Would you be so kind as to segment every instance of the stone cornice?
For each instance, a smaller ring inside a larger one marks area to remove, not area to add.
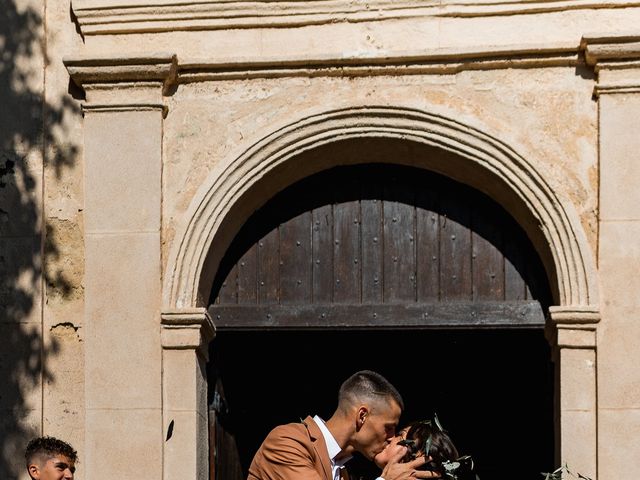
[[[598,75],[598,82],[594,90],[595,95],[612,94],[640,93],[640,32],[627,33],[621,32],[615,35],[585,35],[580,42],[587,64],[593,66],[595,71]]]
[[[175,81],[177,66],[177,60],[176,55],[168,53],[153,53],[137,56],[125,56],[113,57],[89,56],[65,57],[63,61],[73,81],[79,86],[85,89],[87,85],[99,85],[104,86],[112,84],[133,84],[143,82],[148,84],[159,83],[166,89]]]
[[[562,349],[595,349],[597,344],[597,325],[600,320],[600,312],[598,306],[592,305],[585,306],[553,306],[549,308],[550,317],[552,323],[555,328],[548,330],[549,338],[553,344]]]
[[[594,66],[596,70],[600,69],[602,65],[615,68],[624,68],[626,65],[637,66],[640,61],[640,32],[632,33],[621,33],[614,35],[584,35],[581,41],[581,48],[585,53],[585,58],[588,64]]]
[[[90,103],[97,106],[112,104],[102,100],[108,93],[117,90],[127,90],[127,94],[118,96],[142,107],[157,104],[147,92],[161,86],[165,95],[173,84],[218,80],[262,78],[338,76],[349,77],[381,75],[452,74],[467,70],[490,70],[511,68],[534,68],[560,66],[577,66],[585,63],[577,45],[515,45],[509,48],[487,46],[476,50],[462,49],[440,49],[428,51],[405,51],[378,53],[353,52],[349,54],[300,57],[241,57],[233,59],[187,59],[179,62],[174,54],[154,54],[143,56],[119,57],[83,57],[65,58],[64,62],[73,81],[87,92]]]
[[[215,326],[206,308],[185,308],[183,309],[167,309],[161,312],[161,323],[162,329],[161,333],[163,349],[176,350],[193,349],[198,350],[201,355],[207,357],[207,345],[215,336]]]
[[[440,49],[429,51],[411,51],[387,52],[383,54],[363,54],[359,52],[343,53],[339,55],[288,58],[283,56],[275,57],[238,58],[231,60],[187,59],[181,61],[178,70],[178,83],[186,83],[211,80],[221,80],[259,78],[336,76],[354,77],[359,76],[429,74],[451,74],[466,70],[487,70],[511,68],[530,68],[560,66],[576,66],[583,63],[576,44],[551,46],[541,45],[533,45],[513,46],[509,48],[491,47],[476,50],[460,49]]]
[[[583,9],[621,8],[640,5],[639,0],[426,0],[372,0],[362,1],[340,0],[285,1],[279,0],[246,1],[192,0],[175,1],[163,0],[139,0],[135,2],[125,2],[121,0],[74,0],[73,11],[79,23],[83,35],[95,35],[186,30],[293,27],[341,22],[357,22],[419,17],[477,17],[522,14],[534,14]]]
[[[83,112],[113,112],[158,110],[165,116],[167,110],[162,100],[162,96],[167,93],[171,86],[175,83],[177,71],[177,55],[165,53],[153,53],[144,55],[111,57],[97,56],[67,57],[62,59],[72,80],[86,92],[86,100],[83,105]]]

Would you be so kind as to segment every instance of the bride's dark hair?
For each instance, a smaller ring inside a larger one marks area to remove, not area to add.
[[[473,474],[473,462],[470,456],[460,456],[458,451],[448,434],[441,426],[435,416],[434,420],[420,421],[409,424],[405,439],[402,443],[408,447],[408,451],[404,460],[408,461],[425,454],[431,457],[431,461],[427,462],[421,469],[437,472],[442,478],[460,480],[475,479],[477,475]]]

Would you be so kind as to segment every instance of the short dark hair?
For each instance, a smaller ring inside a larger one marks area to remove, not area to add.
[[[343,382],[339,390],[338,405],[343,407],[348,404],[352,404],[364,399],[377,400],[386,400],[393,399],[404,411],[404,402],[398,390],[384,377],[378,373],[370,370],[363,370],[355,373]]]
[[[37,456],[38,457],[46,459],[51,458],[57,455],[64,455],[71,461],[75,463],[77,460],[77,451],[69,444],[56,438],[49,436],[43,436],[32,439],[27,445],[25,452],[25,458],[27,467],[35,461]]]

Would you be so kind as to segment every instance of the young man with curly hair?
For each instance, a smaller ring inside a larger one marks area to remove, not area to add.
[[[28,444],[26,448],[25,455],[26,465],[30,478],[34,480],[73,480],[77,458],[77,453],[72,446],[65,442],[53,437],[45,436],[32,439]]]

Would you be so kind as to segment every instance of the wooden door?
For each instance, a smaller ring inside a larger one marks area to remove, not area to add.
[[[210,312],[218,329],[337,328],[477,328],[481,327],[540,328],[544,323],[543,306],[549,303],[547,283],[540,261],[528,238],[506,211],[485,195],[443,176],[414,168],[377,164],[334,168],[306,179],[280,193],[252,216],[237,236],[221,265],[212,291]]]

